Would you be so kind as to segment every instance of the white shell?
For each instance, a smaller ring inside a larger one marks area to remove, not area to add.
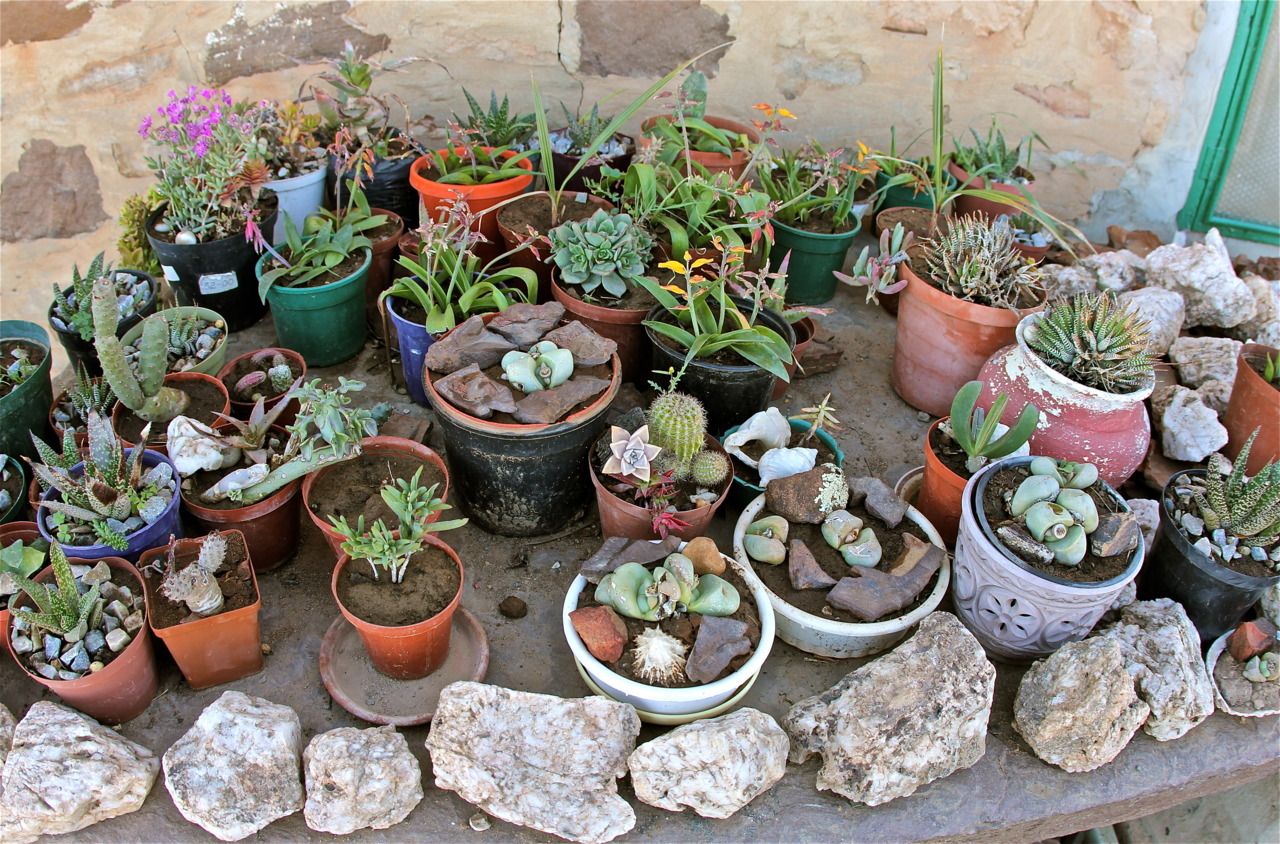
[[[758,468],[757,462],[742,451],[742,447],[751,442],[760,442],[766,450],[786,447],[790,441],[792,430],[789,424],[776,407],[770,407],[763,411],[758,412],[747,419],[738,430],[726,437],[724,444],[725,450],[749,467]]]
[[[816,464],[817,450],[809,448],[775,448],[766,452],[760,459],[758,469],[761,487],[766,486],[771,480],[788,477],[813,469]]]
[[[226,497],[227,493],[239,489],[243,489],[253,486],[262,481],[270,474],[270,468],[265,464],[255,464],[248,467],[236,470],[223,477],[220,481],[204,493],[205,500],[219,500]]]
[[[240,449],[228,448],[211,438],[213,431],[208,426],[184,416],[178,416],[170,421],[167,428],[167,446],[170,457],[180,475],[186,477],[200,470],[214,471],[234,465],[241,459]]]

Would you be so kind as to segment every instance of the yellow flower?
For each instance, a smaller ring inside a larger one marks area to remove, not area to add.
[[[682,275],[686,273],[686,266],[678,261],[672,260],[658,264],[659,268],[666,269]],[[688,258],[688,254],[686,251],[686,259]]]
[[[782,117],[796,119],[796,116],[788,110],[784,108],[780,108],[776,110],[776,114]]]

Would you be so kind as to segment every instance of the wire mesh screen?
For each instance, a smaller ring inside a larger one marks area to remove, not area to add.
[[[1213,212],[1213,217],[1232,219],[1274,227],[1280,226],[1280,49],[1277,44],[1277,15],[1271,19],[1256,78],[1229,168]]]

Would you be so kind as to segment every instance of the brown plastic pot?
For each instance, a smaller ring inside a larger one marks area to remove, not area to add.
[[[947,420],[949,416],[935,421],[928,429],[925,439],[925,463],[918,495],[914,505],[933,525],[946,544],[954,546],[959,528],[964,490],[968,480],[954,472],[941,462],[931,445],[932,436],[941,423]]]
[[[623,537],[642,540],[659,540],[659,536],[652,528],[652,515],[648,509],[629,503],[605,488],[598,472],[593,469],[589,474],[595,490],[601,525],[601,534],[606,537]],[[729,460],[730,471],[715,502],[706,507],[676,512],[675,517],[690,525],[686,528],[670,532],[686,541],[704,535],[715,513],[725,500],[734,478],[731,460]],[[719,442],[707,434],[705,440],[707,448],[728,456]]]
[[[446,502],[449,490],[449,473],[445,462],[435,451],[420,443],[403,438],[386,436],[365,437],[361,442],[361,454],[353,459],[358,460],[391,454],[412,458],[437,467],[444,477],[443,489],[438,491],[438,497]],[[339,464],[331,464],[307,475],[302,481],[302,500],[306,506],[306,513],[324,536],[336,556],[344,556],[341,547],[344,540],[327,522],[319,518],[312,509],[312,490],[320,478]],[[434,522],[443,515],[438,512],[429,517],[428,522]]]
[[[365,279],[365,292],[364,296],[366,323],[375,327],[375,332],[381,325],[377,307],[377,301],[380,293],[389,287],[393,279],[393,270],[398,252],[398,244],[405,230],[405,222],[401,216],[389,210],[380,208],[370,208],[371,213],[385,215],[397,224],[394,232],[373,243],[371,260]]]
[[[373,665],[385,675],[399,679],[416,679],[427,676],[439,668],[448,656],[453,616],[459,605],[465,576],[460,559],[452,548],[432,535],[425,535],[424,540],[430,546],[444,551],[457,564],[459,575],[459,587],[448,606],[434,616],[413,624],[397,627],[389,627],[366,622],[349,611],[338,598],[338,580],[352,559],[346,554],[340,555],[331,577],[331,588],[335,601],[346,620],[355,627]],[[387,582],[385,588],[394,588],[393,584]]]
[[[1280,389],[1268,383],[1249,365],[1249,360],[1262,360],[1268,355],[1280,362],[1280,350],[1263,345],[1250,343],[1242,347],[1237,360],[1237,372],[1228,407],[1223,421],[1230,437],[1223,452],[1233,460],[1257,427],[1258,433],[1251,447],[1245,472],[1251,476],[1257,474],[1268,462],[1280,460]]]
[[[988,183],[982,177],[975,177],[970,182],[970,174],[963,168],[953,162],[948,162],[948,170],[964,187],[981,190],[990,189],[1018,197],[1034,196],[1036,183],[1032,174],[1024,168],[1017,167],[1014,173],[1029,180],[1026,184],[1008,184],[997,182]],[[976,197],[961,194],[955,198],[955,209],[957,214],[980,214],[990,221],[1001,215],[1016,215],[1020,210],[1014,206]]]
[[[168,375],[164,379],[164,386],[182,389],[184,385],[203,381],[216,387],[223,397],[223,404],[219,412],[224,415],[229,415],[231,406],[228,390],[221,380],[215,376],[187,371]],[[163,428],[157,432],[154,426],[145,448],[167,455],[167,433]],[[119,433],[121,419],[128,410],[122,402],[117,402],[111,416],[113,428]],[[195,420],[211,426],[220,420],[216,417]],[[125,448],[131,448],[137,443],[132,443],[122,438]]]
[[[52,691],[68,705],[101,722],[114,725],[129,721],[143,712],[154,698],[158,688],[156,663],[149,627],[144,624],[127,647],[101,670],[76,680],[49,680],[29,671],[12,648],[11,618],[6,621],[3,629],[4,645],[19,667],[32,679]],[[126,573],[134,579],[138,588],[142,588],[142,578],[135,567],[120,557],[100,558],[113,569]],[[53,577],[52,567],[46,567],[33,578],[38,583]],[[29,596],[22,594],[14,600],[17,607],[31,604]],[[98,561],[68,558],[71,565],[93,565]]]
[[[566,292],[559,282],[559,270],[553,273],[551,284],[551,295],[576,319],[603,337],[615,341],[622,372],[622,382],[645,384],[651,363],[652,348],[643,324],[650,308],[632,309],[615,309],[586,302]]]
[[[537,257],[529,246],[510,253],[508,259],[512,266],[528,269],[534,272],[538,279],[538,303],[544,303],[551,300],[554,263],[550,261],[550,247],[544,244],[539,247],[543,258]],[[522,240],[529,236],[526,232],[516,232],[504,223],[503,216],[507,211],[522,202],[531,201],[551,201],[543,194],[534,194],[504,207],[497,215],[497,222],[504,246],[504,251],[516,250]],[[616,207],[608,200],[583,192],[575,192],[563,194],[562,204],[580,202],[589,203],[599,209],[612,210]],[[547,232],[536,233],[545,236]]]
[[[954,395],[964,384],[975,379],[983,366],[996,351],[1015,342],[1015,330],[1020,319],[1027,314],[1040,310],[1043,306],[1022,310],[995,308],[973,303],[948,295],[923,280],[905,262],[898,267],[909,282],[900,294],[891,382],[896,392],[909,404],[934,416],[947,416]]]
[[[265,499],[242,507],[227,509],[219,509],[202,506],[179,487],[182,504],[186,511],[199,525],[203,533],[234,529],[243,535],[247,552],[257,573],[270,571],[278,567],[294,553],[299,544],[300,512],[302,499],[299,495],[303,481],[299,479],[291,482]],[[282,437],[288,435],[282,427],[275,425],[271,429]],[[226,430],[232,426],[224,422],[212,427],[216,430]]]
[[[271,347],[257,350],[240,355],[230,361],[217,373],[217,377],[227,387],[232,417],[248,421],[255,402],[237,401],[229,395],[235,383],[228,383],[233,379],[239,364],[264,351],[278,353],[301,368],[301,377],[305,378],[307,368],[304,358],[298,353],[289,349]],[[293,423],[301,403],[294,398],[285,408],[277,419],[275,424],[283,428]],[[285,393],[280,393],[266,398],[264,405],[266,409],[270,410]]]
[[[800,320],[791,324],[796,337],[796,344],[793,350],[793,360],[784,365],[792,381],[803,353],[813,339],[816,328],[812,317],[805,317]],[[774,389],[771,397],[771,401],[779,400],[786,395],[790,382],[775,377]]]
[[[144,592],[147,609],[148,625],[166,646],[190,687],[196,691],[240,679],[258,673],[263,667],[259,618],[261,600],[247,543],[246,556],[237,569],[248,574],[253,588],[254,600],[250,605],[203,618],[197,618],[168,627],[158,627],[154,624],[156,603],[164,598],[155,594],[150,584],[144,581]],[[182,539],[175,542],[177,559],[185,561],[196,557],[202,544],[200,539]],[[148,550],[139,562],[143,566],[168,556],[169,546]],[[223,535],[241,532],[228,529]]]
[[[701,152],[691,149],[687,154],[683,150],[677,155],[677,160],[686,158],[702,166],[713,176],[718,173],[728,173],[735,179],[742,175],[752,155],[750,150],[736,149],[731,156],[710,152]],[[707,115],[702,120],[716,128],[740,135],[746,135],[752,144],[758,144],[763,139],[760,131],[750,124],[720,117]],[[642,133],[653,127],[659,120],[670,122],[670,118],[665,115],[658,115],[646,119],[641,125]],[[644,149],[653,145],[653,139],[642,134],[638,141],[638,149]]]

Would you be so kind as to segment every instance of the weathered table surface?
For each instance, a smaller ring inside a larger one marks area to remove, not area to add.
[[[1242,719],[1217,713],[1177,742],[1160,743],[1140,732],[1114,762],[1088,774],[1069,774],[1038,760],[1011,727],[1012,703],[1023,669],[1001,665],[985,755],[976,765],[883,806],[869,808],[814,789],[818,761],[790,767],[784,779],[733,818],[717,821],[652,808],[635,799],[625,779],[620,792],[636,807],[637,827],[618,841],[779,841],[1038,840],[1140,816],[1280,770],[1280,724],[1276,718]],[[587,694],[561,633],[560,606],[577,566],[600,542],[592,513],[577,532],[559,539],[503,539],[468,526],[445,537],[458,549],[467,572],[463,605],[478,617],[488,636],[491,656],[487,682],[522,690],[572,697]],[[187,688],[176,668],[164,658],[161,693],[144,714],[121,728],[123,734],[161,754],[189,728],[202,709],[229,688],[291,706],[301,718],[305,738],[340,726],[366,726],[330,700],[320,679],[317,657],[321,639],[337,612],[328,585],[333,556],[305,514],[302,544],[292,561],[261,578],[263,636],[272,649],[261,674],[198,693]],[[891,482],[921,460],[921,439],[928,424],[898,398],[889,385],[894,320],[849,291],[841,290],[832,304],[837,312],[821,318],[845,353],[845,363],[834,372],[796,381],[783,412],[813,403],[830,390],[844,429],[836,432],[850,474],[876,474]],[[467,820],[478,811],[452,793],[435,789],[424,744],[426,726],[403,731],[423,767],[426,796],[405,822],[386,831],[353,833],[350,841],[548,841],[554,837],[496,821],[487,833],[472,832]],[[790,704],[826,689],[864,661],[817,659],[778,641],[758,681],[742,702],[782,720]],[[88,841],[202,841],[215,839],[180,816],[159,780],[141,811],[95,825],[73,837]],[[388,399],[402,412],[427,419],[432,414],[391,390],[382,351],[369,344],[355,361],[313,373],[320,377],[353,376],[369,383],[361,404]],[[19,717],[34,700],[53,699],[7,660],[0,661],[0,700]],[[299,813],[270,825],[254,840],[295,841],[329,837],[309,830]],[[276,342],[270,319],[231,339],[231,355]],[[501,617],[496,605],[509,594],[528,601],[529,615],[516,621]],[[727,551],[736,512],[716,517],[711,534]],[[662,730],[645,726],[639,741],[656,737]],[[440,448],[436,430],[428,443]]]

